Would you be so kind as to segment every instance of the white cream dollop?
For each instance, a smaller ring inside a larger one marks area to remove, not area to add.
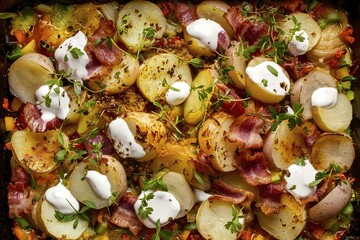
[[[338,91],[336,88],[330,87],[321,87],[323,88],[319,88],[314,91],[311,97],[311,102],[312,106],[322,107],[325,108],[329,108],[334,107],[337,101]]]
[[[148,215],[147,219],[151,221],[144,221],[143,224],[149,228],[156,228],[156,223],[159,219],[161,226],[165,225],[176,218],[180,211],[180,204],[177,200],[172,193],[164,191],[143,191],[138,198],[134,205],[134,209],[137,214],[142,202],[141,200],[145,197],[143,196],[153,192],[154,195],[155,196],[147,201],[148,207],[153,209],[152,213]],[[140,221],[142,219],[139,217]]]
[[[315,192],[316,188],[316,186],[314,187],[310,187],[309,184],[315,180],[315,176],[317,172],[312,165],[308,159],[304,160],[304,165],[298,164],[293,164],[288,168],[289,176],[285,176],[285,179],[287,183],[286,186],[287,191],[297,196],[301,199],[308,197]]]
[[[135,139],[126,122],[122,118],[118,118],[109,123],[108,129],[110,137],[113,139],[114,143],[114,147],[118,154],[125,158],[140,158],[145,157],[146,153],[141,145],[137,143]]]
[[[38,106],[42,113],[41,118],[46,122],[50,121],[56,117],[63,120],[66,118],[70,110],[70,99],[68,95],[64,89],[55,85],[51,86],[51,90],[49,85],[44,85],[36,90],[35,95],[37,100]],[[46,106],[46,102],[43,96],[47,96],[51,101],[50,106]]]
[[[112,196],[111,189],[111,185],[107,177],[107,176],[102,174],[97,171],[91,170],[87,171],[87,172],[85,177],[92,187],[94,191],[100,198],[104,199],[108,199]]]
[[[195,198],[195,202],[201,202],[205,201],[210,197],[213,195],[207,193],[202,190],[196,189],[193,190],[193,191]]]
[[[166,93],[165,97],[166,101],[169,105],[179,105],[183,103],[186,100],[190,93],[190,87],[188,83],[181,81],[179,81],[172,84]]]
[[[85,51],[85,47],[87,43],[87,37],[79,30],[75,35],[67,39],[56,49],[55,54],[55,58],[58,64],[58,68],[65,71],[72,70],[71,77],[76,80],[80,81],[84,80],[88,78],[88,71],[85,66],[89,63],[89,57]]]
[[[303,30],[300,30],[295,32],[293,37],[289,43],[288,46],[289,51],[295,56],[303,55],[304,54],[308,51],[309,45],[309,38],[307,33]]]
[[[289,93],[290,87],[290,81],[283,71],[283,69],[277,63],[270,61],[265,61],[253,67],[247,67],[246,72],[250,80],[274,94],[283,96]]]
[[[190,23],[186,28],[187,33],[198,40],[206,46],[210,50],[215,52],[217,48],[218,44],[218,36],[221,31],[225,31],[221,26],[221,25],[216,22],[209,19],[201,18]]]
[[[70,191],[63,185],[61,181],[57,185],[46,190],[45,194],[45,198],[55,209],[63,214],[73,214],[80,210],[80,205],[76,198],[72,195]]]

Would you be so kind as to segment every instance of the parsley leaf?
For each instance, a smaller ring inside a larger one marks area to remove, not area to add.
[[[145,192],[143,198],[139,199],[141,200],[141,204],[138,210],[138,215],[139,215],[141,219],[145,219],[153,212],[153,208],[149,207],[148,205],[148,201],[154,198],[154,193],[151,192],[147,194]]]
[[[233,217],[231,221],[229,221],[225,224],[225,228],[229,230],[230,230],[231,233],[235,233],[241,230],[242,229],[242,225],[239,221],[240,218],[244,218],[242,217],[244,216],[240,215],[240,211],[241,211],[237,206],[233,205],[232,206],[232,215]]]

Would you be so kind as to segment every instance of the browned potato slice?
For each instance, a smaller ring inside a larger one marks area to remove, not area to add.
[[[234,120],[232,116],[227,114],[223,112],[217,112],[210,116],[203,124],[200,129],[198,133],[198,140],[200,148],[209,157],[213,167],[219,171],[228,172],[236,170],[235,164],[235,160],[234,155],[237,147],[235,142],[230,142],[227,138],[230,131],[230,127]]]
[[[198,189],[206,190],[210,189],[210,180],[208,175],[203,174],[199,174],[204,182],[206,184],[201,184],[195,177],[196,164],[197,160],[197,154],[198,150],[190,141],[184,140],[184,141],[173,143],[175,142],[169,142],[165,144],[164,148],[160,151],[158,156],[150,163],[149,167],[150,171],[156,172],[163,168],[165,168],[171,171],[176,172],[182,174],[190,185]]]
[[[146,60],[144,64],[142,65],[140,75],[137,81],[137,85],[144,97],[151,102],[155,101],[155,100],[160,102],[165,99],[166,92],[172,84],[178,81],[184,81],[191,86],[192,78],[190,68],[187,63],[182,61],[174,55],[170,54],[158,54]]]
[[[324,87],[332,87],[336,88],[336,79],[326,72],[322,70],[316,69],[307,75],[299,79],[295,82],[291,88],[290,92],[290,96],[292,107],[296,103],[300,103],[304,109],[303,114],[303,118],[307,120],[312,118],[312,109],[311,98],[314,91],[319,88]]]
[[[232,46],[225,51],[225,55],[229,58],[226,61],[226,66],[230,66],[234,67],[234,70],[230,71],[228,73],[235,85],[236,86],[241,89],[245,89],[246,85],[246,73],[247,61],[239,51],[243,44],[241,40],[238,42],[236,42],[236,44]]]
[[[317,171],[322,171],[329,167],[330,163],[335,163],[347,171],[352,165],[355,158],[355,149],[351,137],[345,134],[333,133],[325,133],[316,140],[313,145],[310,151],[309,157],[312,164]]]
[[[330,108],[318,107],[316,106],[312,108],[312,112],[313,118],[315,122],[323,131],[336,132],[342,132],[346,130],[349,126],[351,122],[353,114],[352,105],[350,101],[344,93],[338,93],[336,105]]]
[[[303,137],[303,128],[297,126],[293,129],[290,129],[288,125],[288,121],[282,121],[278,126],[276,130],[269,133],[269,135],[265,138],[264,142],[263,151],[266,157],[269,167],[274,170],[286,170],[297,159],[304,156],[306,149],[306,145],[305,141]]]
[[[124,169],[122,165],[118,160],[111,156],[103,155],[102,163],[97,167],[88,162],[82,162],[75,166],[75,167],[68,179],[68,181],[70,188],[69,190],[78,201],[83,202],[86,200],[92,201],[95,205],[97,210],[111,205],[119,200],[125,193],[127,189],[127,183],[126,174]],[[88,170],[95,170],[100,173],[105,175],[110,183],[111,187],[111,191],[114,195],[114,198],[110,199],[105,199],[101,198],[97,195],[88,181],[84,178]]]
[[[67,135],[61,133],[57,130],[48,131],[41,133],[37,133],[30,131],[23,130],[14,132],[11,138],[13,153],[16,158],[17,162],[23,167],[31,171],[38,173],[44,173],[52,171],[57,165],[55,158],[56,153],[60,151],[62,147],[58,140],[58,135],[62,134],[64,141],[66,146],[69,142]]]
[[[216,53],[212,51],[203,44],[202,42],[188,34],[186,30],[184,32],[184,39],[191,54],[195,56],[200,58],[205,57],[212,57],[216,55]]]
[[[281,240],[285,240],[294,239],[299,235],[305,226],[307,216],[306,211],[303,206],[290,195],[288,194],[282,194],[280,202],[281,202],[282,206],[280,209],[279,213],[266,216],[258,207],[255,211],[255,215],[256,214],[261,227],[271,235],[277,239]]]
[[[226,229],[225,225],[230,221],[232,221],[233,217],[232,211],[233,205],[231,202],[216,200],[211,201],[208,199],[201,203],[196,216],[196,222],[197,228],[202,237],[206,239],[225,239],[229,240],[234,239],[238,239],[237,237],[241,232],[244,228],[244,222],[242,217],[239,217],[239,221],[242,225],[242,228],[237,232],[232,233],[229,229]],[[242,216],[242,210],[239,209],[239,215]]]

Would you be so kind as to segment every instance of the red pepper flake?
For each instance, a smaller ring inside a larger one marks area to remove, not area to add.
[[[341,37],[349,43],[351,44],[354,43],[355,39],[352,35],[353,33],[353,28],[350,26],[349,26],[345,28],[340,35]]]

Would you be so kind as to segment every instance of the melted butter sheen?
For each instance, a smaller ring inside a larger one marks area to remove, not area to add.
[[[197,39],[212,51],[216,51],[218,44],[218,35],[221,31],[225,31],[221,26],[221,25],[214,21],[208,19],[202,18],[200,18],[190,23],[186,28],[187,33],[191,36]]]
[[[51,91],[49,86],[47,85],[43,85],[38,89],[36,90],[35,95],[37,100],[38,106],[42,113],[41,118],[46,122],[50,121],[56,117],[63,120],[66,118],[70,110],[69,103],[70,105],[70,99],[66,92],[62,87],[52,86]],[[46,106],[45,100],[43,96],[47,95],[51,100],[50,107]],[[59,93],[56,93],[54,89],[59,88]]]
[[[281,67],[277,63],[270,61],[265,61],[253,67],[247,67],[246,72],[250,80],[264,88],[268,91],[273,93],[273,94],[285,96],[289,92],[290,86],[290,81],[288,77],[284,73]]]
[[[87,37],[80,31],[73,36],[67,39],[56,49],[55,54],[55,58],[58,64],[58,68],[65,71],[72,70],[72,74],[71,76],[73,79],[81,81],[88,78],[88,72],[86,66],[89,62],[89,58],[85,51],[85,47],[87,43]],[[73,51],[76,53],[74,54],[70,53]]]
[[[328,108],[334,107],[337,101],[338,92],[336,88],[328,87],[322,87],[324,88],[319,88],[314,91],[311,97],[311,100],[312,106]]]
[[[60,182],[55,186],[48,189],[45,193],[45,197],[46,199],[55,209],[63,214],[73,214],[77,212],[75,211],[79,211],[80,207],[79,203],[76,199],[66,187]]]
[[[295,56],[303,55],[304,54],[308,51],[309,45],[309,39],[308,35],[305,31],[301,30],[300,31],[296,31],[292,39],[289,43],[288,47],[290,52]]]
[[[152,193],[154,194],[154,198],[147,201],[149,207],[153,208],[153,213],[149,214],[148,218],[151,222],[144,222],[145,225],[150,228],[156,228],[156,223],[158,219],[161,225],[164,225],[168,223],[172,220],[176,218],[180,211],[180,204],[174,196],[174,195],[168,192],[162,191],[156,191]],[[152,191],[143,191],[138,198],[134,205],[135,212],[137,213],[141,205],[141,200],[144,196],[144,194],[148,194]]]
[[[85,177],[92,187],[94,191],[100,198],[105,199],[109,199],[112,195],[111,190],[111,186],[106,175],[104,175],[98,172],[98,171],[91,170],[87,172]]]
[[[170,105],[179,105],[183,103],[186,100],[190,93],[190,85],[185,82],[180,82],[180,81],[172,84],[166,94],[165,99],[166,97],[166,102]]]
[[[117,119],[110,122],[108,128],[110,135],[110,136],[114,141],[114,147],[118,154],[125,158],[139,158],[143,157],[147,154],[146,153],[141,145],[137,143],[135,139],[126,122],[121,118],[117,118]]]
[[[316,186],[314,187],[310,187],[309,184],[315,180],[315,176],[317,172],[312,165],[309,160],[304,160],[305,165],[303,166],[295,164],[292,164],[288,169],[290,175],[285,177],[286,183],[287,181],[286,188],[288,192],[290,192],[295,195],[302,199],[308,197],[315,192],[316,188]]]

